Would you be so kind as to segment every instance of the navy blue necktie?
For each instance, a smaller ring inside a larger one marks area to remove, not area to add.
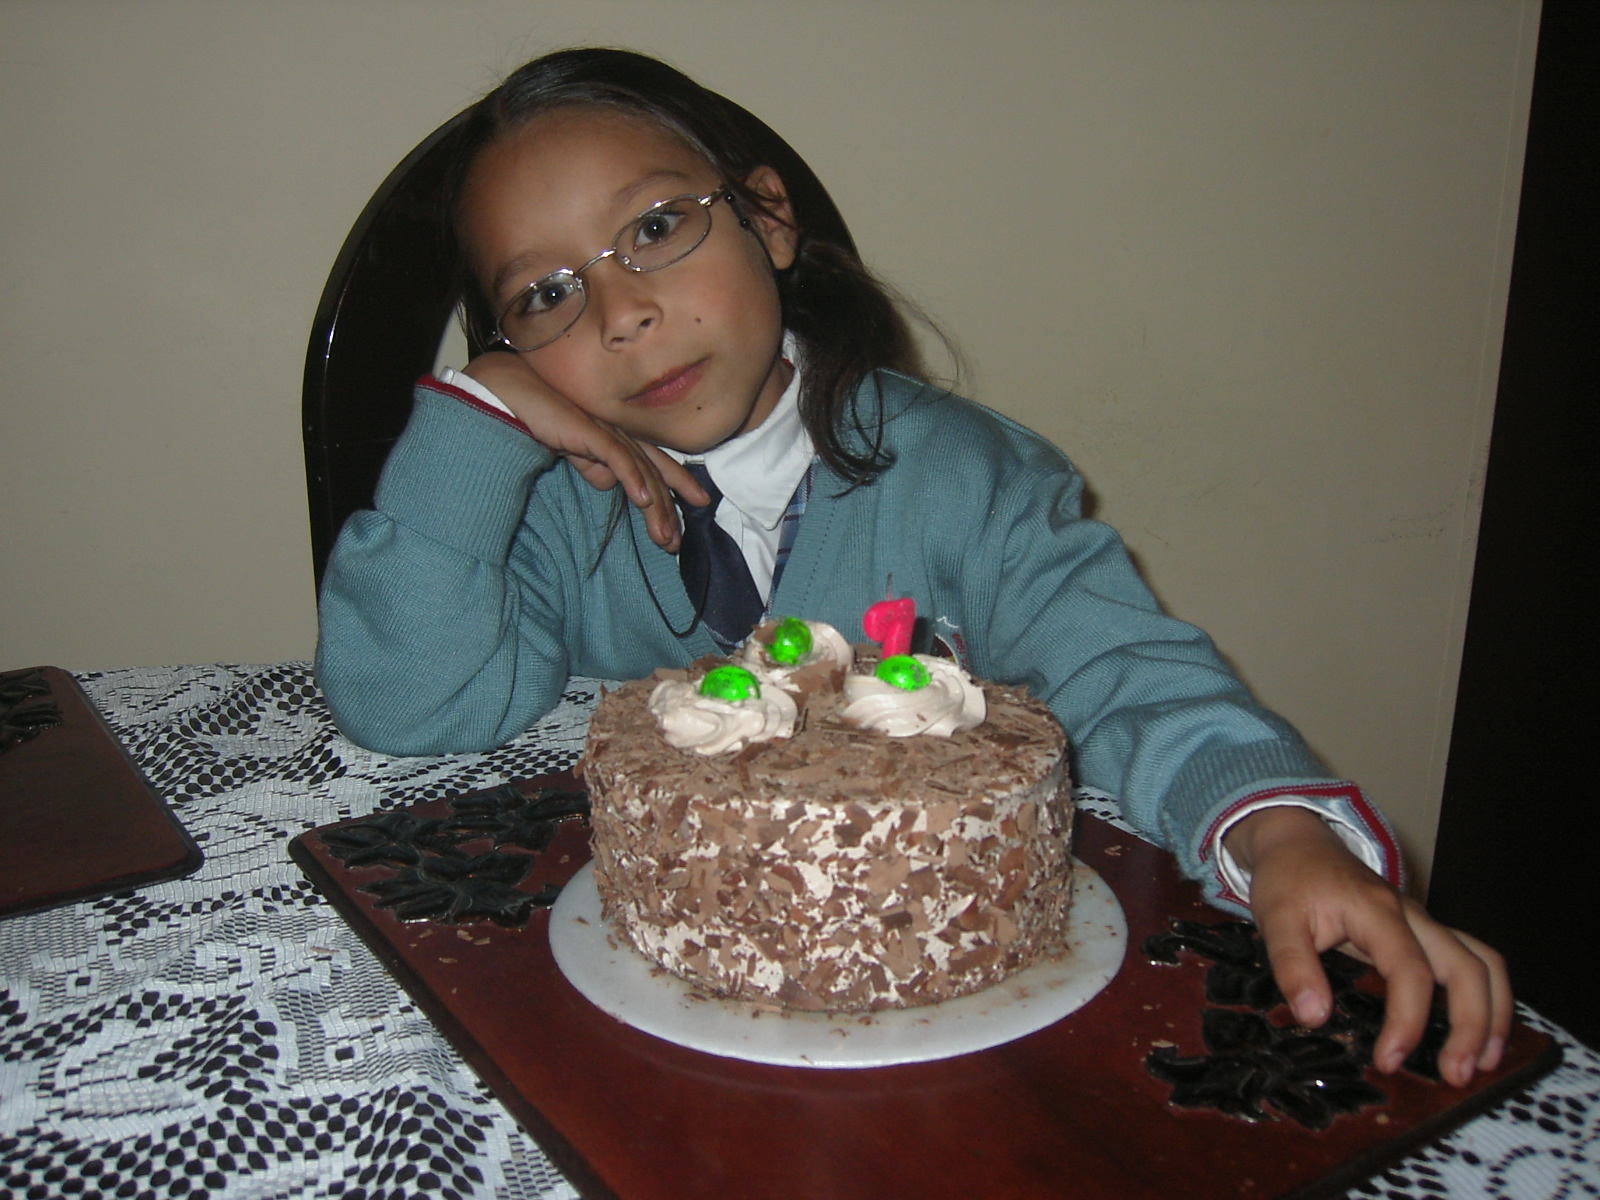
[[[722,495],[702,463],[684,465],[711,497],[709,505],[694,505],[678,497],[684,525],[678,559],[680,574],[690,601],[713,636],[727,650],[743,640],[761,618],[765,604],[737,542],[713,519]]]

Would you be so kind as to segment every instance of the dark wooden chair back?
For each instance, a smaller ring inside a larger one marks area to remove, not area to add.
[[[440,340],[455,308],[458,275],[442,197],[446,167],[465,112],[445,123],[412,151],[386,178],[358,217],[337,258],[320,299],[306,358],[303,389],[303,429],[315,580],[319,591],[325,565],[339,531],[351,512],[372,506],[375,487],[388,453],[409,418],[413,383],[433,366]]]

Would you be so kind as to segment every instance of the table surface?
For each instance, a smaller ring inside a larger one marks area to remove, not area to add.
[[[359,749],[337,734],[305,664],[129,670],[79,676],[85,689],[202,847],[207,861],[192,877],[0,922],[0,1195],[51,1197],[82,1190],[210,1197],[432,1195],[520,1198],[573,1196],[572,1189],[287,857],[287,840],[317,825],[567,768],[577,759],[598,685],[574,679],[556,711],[512,745],[486,754],[396,759]],[[1566,1062],[1533,1088],[1351,1191],[1352,1196],[1410,1195],[1535,1197],[1600,1194],[1600,1058],[1524,1008],[1523,1018],[1562,1042]],[[1084,807],[1114,818],[1110,805],[1088,796]]]

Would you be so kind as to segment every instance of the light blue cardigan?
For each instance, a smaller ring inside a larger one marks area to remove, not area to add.
[[[1200,630],[1162,614],[1112,529],[1080,516],[1081,478],[1062,454],[1039,436],[988,409],[889,372],[859,398],[867,412],[883,404],[885,445],[896,461],[873,485],[852,490],[822,464],[771,611],[832,623],[851,641],[865,641],[860,615],[892,583],[951,640],[958,635],[971,669],[984,678],[1025,685],[1051,706],[1072,740],[1076,781],[1116,794],[1133,826],[1178,854],[1182,866],[1217,898],[1221,887],[1206,839],[1231,809],[1266,792],[1311,794],[1392,848],[1392,837],[1353,786],[1328,786],[1328,774],[1291,726],[1255,703]],[[709,634],[697,627],[673,557],[650,540],[637,509],[629,506],[606,544],[614,503],[514,424],[449,386],[424,380],[409,424],[388,460],[372,510],[355,513],[342,531],[324,579],[317,672],[339,727],[355,742],[393,754],[425,754],[489,748],[517,736],[556,704],[569,674],[628,679],[718,651]]]

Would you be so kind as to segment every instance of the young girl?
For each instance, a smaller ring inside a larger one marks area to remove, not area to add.
[[[1117,795],[1134,826],[1172,851],[1219,905],[1253,913],[1297,1020],[1320,1026],[1332,1004],[1317,952],[1342,944],[1371,960],[1388,981],[1389,1013],[1374,1060],[1392,1072],[1419,1040],[1436,982],[1447,988],[1452,1032],[1439,1061],[1455,1084],[1498,1063],[1513,1011],[1501,958],[1476,940],[1440,926],[1396,890],[1402,868],[1392,834],[1355,785],[1332,780],[1290,726],[1254,702],[1201,632],[1161,614],[1112,530],[1079,516],[1080,478],[1059,451],[1015,423],[920,381],[904,320],[864,267],[828,194],[796,152],[750,113],[653,59],[615,50],[574,50],[530,62],[478,105],[462,129],[450,201],[468,280],[465,307],[478,344],[496,346],[459,372],[420,384],[408,429],[392,450],[372,511],[357,513],[344,528],[324,579],[317,672],[341,728],[358,743],[396,754],[491,748],[519,734],[556,703],[569,674],[628,679],[730,648],[762,613],[824,620],[859,642],[861,613],[892,582],[977,675],[1027,686],[1053,708],[1074,743],[1079,780]],[[754,610],[708,598],[705,568],[680,575],[680,501],[691,514],[707,511],[752,578]]]

